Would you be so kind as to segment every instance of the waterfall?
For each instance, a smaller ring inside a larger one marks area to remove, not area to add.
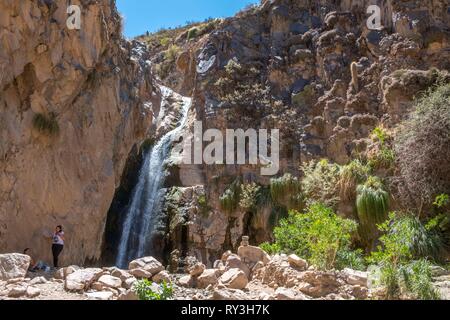
[[[182,117],[177,127],[163,136],[145,155],[144,161],[139,173],[138,182],[133,191],[131,200],[122,229],[121,239],[120,239],[116,263],[117,267],[126,268],[129,261],[133,259],[141,257],[151,251],[151,245],[150,241],[154,232],[154,223],[161,212],[161,206],[165,195],[163,187],[165,175],[164,164],[170,153],[172,143],[177,136],[185,126],[191,104],[191,98],[182,97]],[[167,98],[174,94],[171,90],[165,87],[161,86],[163,98]]]

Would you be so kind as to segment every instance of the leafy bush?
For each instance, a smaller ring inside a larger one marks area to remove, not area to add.
[[[389,194],[384,190],[384,186],[379,178],[371,176],[367,179],[366,183],[357,187],[357,199],[356,203],[357,211],[360,222],[360,235],[369,240],[377,224],[384,222],[386,220],[389,207]]]
[[[388,220],[379,226],[379,230],[385,233],[379,239],[381,243],[368,259],[369,263],[376,263],[380,265],[381,269],[381,285],[386,286],[386,297],[390,299],[399,297],[403,290],[410,293],[416,294],[417,298],[424,299],[434,296],[431,284],[431,277],[426,276],[431,273],[430,264],[422,261],[417,264],[411,262],[415,254],[417,227],[408,222],[404,217],[398,217],[395,213],[391,213]]]
[[[160,285],[151,282],[147,279],[143,279],[138,281],[134,284],[133,289],[138,296],[140,300],[150,301],[157,300],[168,300],[173,298],[173,287],[165,282],[165,281]]]
[[[366,270],[366,265],[363,250],[359,249],[355,250],[345,249],[337,252],[336,264],[336,268],[340,270],[346,268],[350,268],[354,270],[359,270],[363,271]]]
[[[43,113],[38,113],[36,114],[35,114],[32,121],[33,127],[41,133],[48,136],[54,136],[58,134],[60,129],[56,118],[56,114],[52,113],[48,115],[42,114]]]
[[[374,152],[369,153],[368,158],[368,164],[371,168],[378,169],[390,169],[393,167],[396,158],[394,150],[392,148],[392,136],[385,128],[381,127],[377,127],[371,132],[371,137],[372,141],[376,144],[376,148]]]
[[[414,261],[402,268],[402,274],[403,278],[407,291],[411,293],[415,298],[422,300],[438,300],[441,298],[439,292],[433,287],[432,282],[432,278],[431,265],[426,259],[422,259],[417,261]]]
[[[272,200],[276,203],[285,206],[289,209],[295,209],[300,207],[302,202],[301,185],[298,179],[290,174],[285,174],[283,177],[271,179],[270,184],[270,192]]]
[[[200,195],[198,198],[198,203],[200,211],[200,212],[203,216],[207,216],[210,211],[211,211],[211,207],[208,204],[208,203],[206,195]]]
[[[188,41],[197,37],[199,33],[199,29],[196,27],[191,28],[188,32],[187,37],[187,39]]]
[[[301,257],[305,258],[311,263],[321,269],[327,270],[336,267],[338,258],[340,262],[339,268],[346,267],[341,263],[346,260],[343,257],[350,251],[351,239],[351,234],[356,230],[357,226],[356,222],[342,218],[336,215],[333,210],[320,203],[313,203],[303,215],[295,211],[291,211],[286,219],[282,219],[279,226],[275,228],[274,234],[275,238],[275,243],[271,245],[265,243],[263,246],[267,251],[273,253],[277,252],[294,253]]]
[[[340,165],[330,163],[325,159],[318,162],[314,161],[311,161],[302,165],[301,169],[304,174],[301,185],[304,196],[308,200],[307,204],[314,202],[321,202],[328,206],[333,207],[340,201],[339,195]]]
[[[407,121],[403,123],[396,138],[395,145],[395,150],[398,157],[399,167],[403,183],[398,192],[402,202],[412,208],[422,208],[430,204],[436,195],[444,193],[450,193],[450,167],[447,162],[450,157],[450,84],[445,84],[432,89],[416,102],[415,110]]]

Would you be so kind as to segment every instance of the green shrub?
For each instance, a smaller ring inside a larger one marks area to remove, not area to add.
[[[450,193],[450,167],[447,162],[450,157],[450,82],[431,89],[421,98],[416,103],[415,110],[405,122],[401,125],[395,140],[395,148],[402,180],[402,186],[398,191],[398,197],[404,206],[408,206],[412,209],[423,208],[427,209],[436,195],[444,193]]]
[[[404,217],[398,217],[395,213],[391,213],[388,220],[379,226],[380,231],[385,232],[379,239],[381,243],[368,259],[368,262],[380,265],[381,271],[380,284],[386,287],[386,298],[391,299],[398,298],[403,291],[414,294],[420,299],[425,299],[434,295],[432,292],[427,290],[431,288],[431,277],[426,276],[431,273],[430,264],[422,261],[417,264],[411,261],[415,255],[417,227],[408,222]]]
[[[411,293],[414,298],[422,300],[437,300],[441,299],[439,292],[433,287],[432,280],[431,264],[425,259],[420,259],[422,260],[414,261],[402,268],[402,272],[403,280],[405,284],[407,291]]]
[[[33,118],[32,123],[33,123],[33,127],[41,133],[48,136],[54,136],[58,134],[60,129],[56,118],[56,114],[52,113],[51,114],[47,115],[40,113],[36,113]]]
[[[188,41],[197,37],[199,33],[199,29],[196,27],[191,28],[188,32],[187,37],[187,39]]]
[[[359,270],[363,271],[367,268],[364,257],[363,250],[359,249],[356,250],[345,249],[337,251],[336,264],[336,268],[340,270],[346,268],[350,268],[354,270]]]
[[[371,168],[367,165],[363,164],[360,160],[353,160],[348,164],[342,167],[339,183],[340,195],[341,200],[347,200],[354,201],[356,198],[356,191],[357,185],[362,183],[366,181],[369,176],[371,172]]]
[[[140,300],[150,301],[151,300],[168,300],[173,298],[173,287],[164,281],[161,285],[157,285],[151,282],[147,279],[143,279],[138,281],[134,284],[133,289],[138,296]]]
[[[270,244],[272,243],[265,242],[260,245],[260,248],[264,250],[264,251],[270,255],[274,255],[280,252],[281,250],[277,243]]]
[[[366,183],[357,187],[357,199],[356,203],[357,211],[361,226],[362,232],[367,233],[366,236],[370,236],[377,223],[378,224],[383,222],[386,220],[389,207],[389,194],[384,190],[384,186],[379,178],[371,176],[367,179]]]
[[[302,202],[301,189],[301,185],[298,179],[290,174],[285,174],[283,177],[271,179],[270,184],[270,192],[272,200],[277,204],[286,206],[289,209],[296,209],[300,207]]]
[[[198,198],[198,203],[201,215],[203,216],[207,216],[211,210],[211,208],[208,204],[207,198],[206,195],[200,195]]]
[[[304,176],[301,182],[301,186],[304,197],[308,200],[307,204],[315,202],[320,202],[325,204],[328,206],[333,207],[340,201],[339,194],[340,166],[336,164],[333,164],[324,159],[318,162],[314,161],[311,161],[302,165],[301,169],[304,174]]]
[[[395,163],[396,157],[394,150],[389,147],[383,146],[376,150],[378,151],[369,155],[368,162],[369,166],[374,169],[392,169]]]
[[[272,245],[264,244],[264,248],[270,252],[283,252],[288,254],[293,253],[308,260],[312,264],[321,269],[327,270],[336,267],[338,258],[340,263],[339,267],[347,267],[341,263],[346,260],[343,257],[350,251],[351,235],[357,229],[357,225],[354,221],[342,218],[336,215],[333,210],[320,203],[314,203],[302,214],[295,211],[291,211],[286,219],[282,219],[279,226],[274,229],[275,243]]]
[[[229,188],[225,190],[225,191],[219,199],[220,203],[221,209],[228,213],[233,213],[238,207],[240,200],[240,184],[238,180],[236,180],[231,184]]]

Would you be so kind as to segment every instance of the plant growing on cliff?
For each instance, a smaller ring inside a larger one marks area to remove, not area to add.
[[[34,115],[32,122],[34,128],[41,133],[48,136],[54,136],[58,134],[60,129],[56,118],[56,114],[55,113],[51,113],[47,115],[40,113],[38,113]]]
[[[381,180],[377,177],[370,176],[365,183],[357,187],[357,197],[356,204],[361,230],[360,235],[370,238],[376,225],[385,221],[386,220],[389,207],[389,194],[385,191]]]
[[[257,205],[257,197],[261,187],[255,183],[254,182],[247,184],[243,184],[241,185],[241,189],[239,205],[242,209],[249,211],[254,210]]]
[[[379,126],[374,129],[371,134],[371,140],[376,146],[374,150],[368,154],[368,164],[371,168],[376,169],[390,169],[393,167],[396,158],[394,150],[392,148],[392,135],[384,128]]]
[[[301,190],[301,186],[300,182],[297,177],[295,177],[290,174],[286,174],[279,178],[275,178],[271,179],[270,184],[270,192],[272,200],[277,204],[285,206],[289,209],[297,209],[301,206],[302,200]]]
[[[302,214],[296,211],[291,211],[286,219],[281,219],[279,226],[274,229],[275,244],[269,245],[264,243],[263,248],[272,253],[277,252],[294,253],[301,257],[305,258],[312,264],[323,270],[327,270],[337,267],[343,268],[347,266],[345,255],[348,255],[348,262],[356,256],[349,257],[351,251],[351,235],[357,230],[357,225],[354,221],[337,216],[332,209],[320,203],[314,203]]]
[[[304,195],[307,200],[307,204],[314,202],[321,202],[333,208],[339,201],[339,189],[340,171],[341,169],[339,165],[331,163],[328,160],[324,159],[318,162],[314,161],[311,161],[302,165],[301,169],[303,172],[304,176],[301,182],[301,187]]]
[[[401,125],[395,141],[395,150],[397,155],[402,183],[402,187],[398,189],[399,196],[404,205],[408,205],[412,208],[417,208],[421,211],[430,205],[435,196],[442,193],[450,193],[450,167],[447,162],[450,157],[450,84],[445,84],[431,89],[421,98],[416,103],[415,110],[405,122]]]
[[[240,199],[240,184],[239,180],[235,180],[225,191],[219,199],[221,209],[225,211],[227,213],[231,213],[235,211],[238,207]]]
[[[356,198],[356,190],[357,186],[367,180],[371,172],[371,168],[367,165],[363,164],[363,162],[357,159],[352,161],[348,164],[342,167],[339,183],[340,195],[341,200],[345,200],[354,201]]]
[[[169,284],[164,281],[162,284],[158,285],[149,281],[148,279],[139,280],[134,284],[133,289],[138,296],[139,300],[151,301],[158,300],[168,300],[173,298],[173,287]]]

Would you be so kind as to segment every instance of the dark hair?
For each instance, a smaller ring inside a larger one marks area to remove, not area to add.
[[[32,250],[30,248],[26,248],[25,250],[24,248],[23,254],[25,254],[30,250]]]
[[[60,230],[61,232],[63,228],[62,229],[62,225],[59,225],[55,228],[59,228]]]

